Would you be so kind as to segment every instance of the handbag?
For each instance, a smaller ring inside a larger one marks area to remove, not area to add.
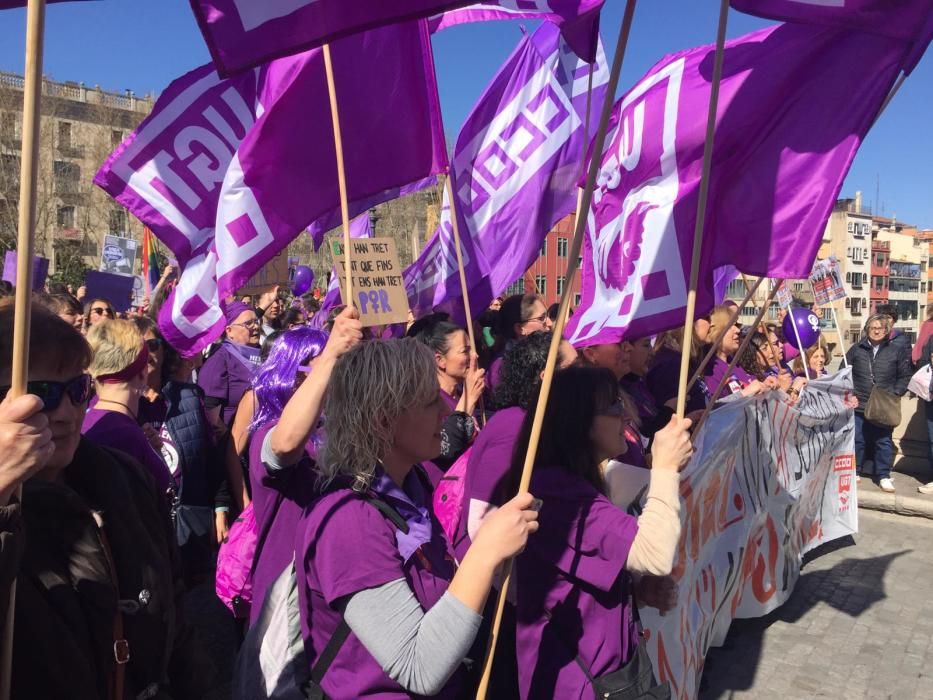
[[[925,401],[930,401],[933,396],[931,392],[931,384],[933,384],[933,366],[927,364],[919,369],[912,377],[908,385],[908,391]]]
[[[875,384],[872,361],[869,365],[873,387],[870,393],[869,398],[864,414],[865,419],[874,424],[891,428],[896,427],[901,421],[901,409],[899,396]]]

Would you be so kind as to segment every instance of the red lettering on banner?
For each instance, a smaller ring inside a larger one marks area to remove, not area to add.
[[[854,455],[847,454],[845,455],[839,455],[834,457],[833,462],[833,471],[836,472],[854,471]]]
[[[754,539],[757,551],[752,580],[753,594],[760,603],[765,603],[773,597],[777,590],[776,581],[776,569],[778,550],[778,539],[773,519],[769,514],[765,523],[767,532],[767,551],[763,553],[767,556],[767,561],[760,551],[764,535],[760,535]]]

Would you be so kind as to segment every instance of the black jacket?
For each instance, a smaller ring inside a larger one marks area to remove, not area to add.
[[[902,397],[906,392],[912,373],[910,353],[905,351],[901,343],[887,339],[882,341],[875,356],[869,339],[865,338],[850,348],[846,356],[852,372],[855,391],[860,406],[855,410],[860,413],[864,412],[873,386],[878,386]]]
[[[18,700],[103,700],[111,697],[109,685],[114,662],[114,621],[118,600],[123,610],[123,634],[130,647],[130,660],[126,667],[124,698],[134,698],[149,688],[158,688],[158,698],[201,698],[212,685],[215,671],[180,618],[181,579],[170,523],[151,477],[136,461],[119,451],[102,448],[82,439],[62,482],[47,482],[34,478],[24,484],[22,509],[15,505],[0,509],[0,564],[0,600],[8,600],[10,582],[15,575],[17,585],[13,656],[12,697]],[[112,572],[105,546],[109,545],[115,568]]]

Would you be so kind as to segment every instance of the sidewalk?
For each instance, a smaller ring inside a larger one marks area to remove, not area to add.
[[[933,495],[925,495],[917,492],[917,487],[933,480],[929,463],[926,459],[898,454],[895,461],[893,477],[897,493],[885,493],[869,478],[863,477],[858,486],[858,495],[859,507],[872,510],[933,519]]]

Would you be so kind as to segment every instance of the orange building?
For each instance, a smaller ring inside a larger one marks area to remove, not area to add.
[[[564,288],[570,243],[573,238],[575,215],[571,214],[559,221],[547,235],[537,258],[521,278],[508,287],[503,296],[537,291],[544,299],[547,305],[559,302]],[[573,286],[574,294],[571,305],[575,306],[580,303],[580,283],[582,270],[578,270]]]

